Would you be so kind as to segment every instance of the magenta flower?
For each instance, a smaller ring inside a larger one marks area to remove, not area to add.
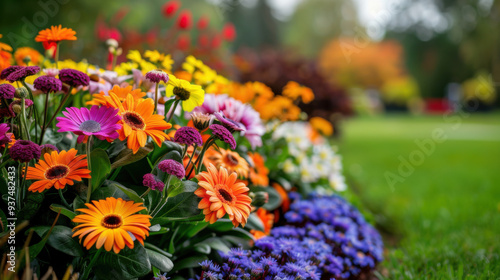
[[[60,129],[57,132],[63,132],[70,131],[77,135],[78,135],[77,143],[87,142],[88,137],[93,135],[102,140],[107,139],[109,142],[119,137],[117,130],[121,129],[121,125],[117,122],[122,118],[117,115],[118,109],[110,107],[99,107],[95,105],[89,109],[84,107],[80,108],[73,107],[67,108],[67,112],[62,113],[66,116],[56,118],[58,122],[57,125]]]
[[[185,174],[185,170],[183,164],[172,159],[168,159],[161,161],[158,165],[158,169],[170,175],[172,175],[180,179],[184,178]]]
[[[9,125],[6,123],[1,123],[0,126],[0,146],[4,145],[10,142],[12,133],[8,133],[8,132],[10,129]]]
[[[223,125],[213,124],[208,127],[212,130],[212,134],[218,139],[230,145],[231,149],[235,149],[237,145],[235,140],[233,136],[229,130],[225,127]]]
[[[241,123],[246,130],[240,133],[247,138],[253,148],[260,146],[262,146],[262,136],[265,132],[265,128],[260,118],[260,114],[250,106],[225,95],[220,95],[206,94],[204,104],[195,108],[193,112],[213,114],[217,112],[222,112],[226,118],[231,120],[231,121],[239,124]]]

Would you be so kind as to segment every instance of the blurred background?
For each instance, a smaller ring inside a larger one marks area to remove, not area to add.
[[[106,42],[110,38],[117,40],[124,53],[117,60],[125,62],[128,51],[155,49],[169,54],[179,64],[191,53],[222,74],[239,81],[262,81],[278,95],[286,82],[293,80],[314,90],[317,99],[301,108],[311,116],[321,116],[334,123],[337,140],[351,188],[370,212],[378,226],[386,235],[387,259],[377,276],[381,278],[462,278],[468,275],[492,277],[500,275],[500,212],[500,176],[497,171],[500,161],[500,121],[498,92],[500,77],[500,2],[492,0],[192,0],[175,1],[89,0],[84,1],[66,0],[1,0],[0,41],[13,47],[13,57],[20,47],[29,46],[43,54],[43,47],[33,40],[39,30],[58,24],[76,30],[78,41],[63,43],[60,57],[102,65],[110,63]]]

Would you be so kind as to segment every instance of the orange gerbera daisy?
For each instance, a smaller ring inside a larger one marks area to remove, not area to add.
[[[202,198],[198,206],[199,209],[202,209],[205,216],[205,221],[209,222],[212,224],[227,214],[235,227],[240,224],[244,227],[250,214],[251,208],[251,199],[248,195],[249,188],[244,183],[236,182],[237,174],[234,172],[229,175],[227,169],[221,166],[218,170],[213,164],[209,164],[208,168],[208,172],[201,172],[196,177],[199,181],[199,188],[194,192],[197,196]]]
[[[259,186],[268,186],[269,184],[269,180],[268,176],[269,172],[269,169],[265,166],[264,159],[260,154],[256,153],[248,153],[249,157],[252,159],[253,163],[253,168],[250,168],[250,172],[249,177],[252,183]]]
[[[87,102],[87,105],[97,105],[112,106],[112,100],[110,96],[109,97],[110,93],[114,93],[122,103],[126,98],[130,93],[135,99],[143,98],[142,97],[146,96],[146,93],[141,91],[141,89],[137,89],[133,90],[132,86],[121,87],[115,84],[112,89],[108,91],[108,96],[102,91],[97,94],[93,94],[93,99]]]
[[[140,203],[134,203],[134,201],[125,201],[120,198],[109,197],[104,200],[94,201],[84,204],[89,208],[82,208],[76,210],[85,213],[76,216],[72,221],[76,223],[82,223],[75,227],[73,237],[79,236],[80,242],[84,239],[83,244],[88,251],[95,243],[98,250],[103,246],[106,251],[113,251],[118,254],[126,246],[133,250],[134,246],[134,241],[132,237],[135,237],[143,246],[145,237],[149,235],[150,220],[152,216],[141,214],[133,214],[146,208]]]
[[[56,44],[63,40],[77,40],[76,32],[70,28],[64,28],[63,29],[61,25],[57,26],[51,26],[51,28],[46,29],[39,32],[35,39],[36,42],[42,42],[45,49],[51,48]]]
[[[121,122],[123,126],[118,132],[120,141],[127,139],[127,147],[133,150],[134,155],[138,151],[140,147],[144,147],[147,141],[147,137],[150,136],[157,145],[161,146],[162,142],[169,137],[164,132],[164,130],[171,128],[171,124],[164,121],[164,116],[154,114],[154,102],[151,98],[143,99],[135,99],[132,94],[128,94],[125,101],[121,102],[118,96],[112,92],[110,92],[111,102],[111,106],[119,109],[119,114],[122,118]]]
[[[29,58],[31,65],[38,65],[41,61],[42,56],[39,52],[32,48],[28,47],[22,47],[15,50],[14,57],[18,65],[26,66],[27,65],[24,60],[29,57]]]
[[[73,185],[75,181],[80,181],[84,178],[91,178],[89,169],[87,169],[87,160],[85,159],[86,155],[82,155],[76,156],[77,150],[72,148],[71,150],[58,152],[54,151],[44,154],[44,160],[40,160],[34,167],[28,167],[26,180],[36,180],[27,190],[34,192],[42,192],[47,189],[49,189],[53,186],[57,189],[62,189],[67,185],[65,184]]]
[[[226,168],[230,172],[236,172],[239,176],[243,177],[247,177],[249,173],[249,166],[248,162],[244,159],[236,152],[230,150],[210,148],[206,152],[205,156],[203,160],[205,166],[208,166],[210,163],[215,165],[217,168],[222,167]]]
[[[274,215],[270,213],[266,210],[262,208],[259,208],[255,213],[262,222],[264,226],[264,231],[250,230],[251,234],[253,235],[256,240],[266,236],[270,234],[274,221]]]

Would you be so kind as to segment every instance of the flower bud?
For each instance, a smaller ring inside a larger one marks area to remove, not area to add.
[[[20,105],[18,104],[16,104],[12,106],[12,111],[13,109],[14,113],[19,114],[21,113],[22,109]]]
[[[259,207],[260,207],[266,204],[269,200],[269,194],[266,192],[262,191],[260,192],[252,193],[250,196],[252,197],[252,206]],[[252,196],[253,193],[253,197]]]
[[[15,97],[18,98],[28,98],[29,96],[29,94],[26,88],[22,87],[15,89]]]

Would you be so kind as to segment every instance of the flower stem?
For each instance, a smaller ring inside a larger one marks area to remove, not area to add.
[[[46,127],[46,124],[48,116],[48,112],[49,106],[48,107],[49,99],[49,93],[46,93],[45,103],[44,110],[44,116],[42,128],[42,132],[41,136],[39,140],[39,145],[41,145],[43,140],[44,135]]]
[[[50,119],[46,126],[42,127],[42,132],[41,136],[40,143],[42,143],[45,132],[47,127],[49,127],[53,121],[64,105],[68,99],[71,95],[71,90],[72,92],[73,87],[70,87],[68,93],[61,101],[61,102],[56,110]]]
[[[151,190],[151,188],[148,188],[140,197],[140,198],[144,198]]]
[[[175,113],[175,111],[178,105],[181,101],[182,100],[176,100],[174,103],[173,108],[167,120],[167,122],[168,124],[174,115]]]
[[[91,155],[92,137],[94,136],[89,136],[86,146],[87,159],[88,165],[88,169],[91,170],[91,158],[90,153]],[[86,203],[89,203],[92,191],[92,186],[91,181],[92,183],[92,178],[90,178],[88,179],[88,183],[87,196]]]
[[[159,83],[156,83],[155,86],[155,97],[154,99],[155,103],[154,110],[154,114],[157,114],[158,97],[158,95]]]
[[[215,141],[215,140],[212,136],[207,140],[207,144],[204,147],[204,148],[201,153],[197,161],[199,161],[198,166],[196,173],[197,174],[201,171],[202,163],[203,165],[203,160],[205,153],[208,149]]]
[[[197,146],[197,144],[194,144],[194,149],[192,154],[190,158],[189,159],[188,164],[187,162],[186,168],[189,168],[190,163],[191,165],[192,159],[193,159],[196,152]],[[185,174],[187,175],[186,178],[190,178],[189,177],[190,174]],[[186,149],[187,151],[187,146]]]
[[[24,127],[26,134],[28,140],[31,140],[29,129],[27,126],[27,124],[26,117],[27,119],[26,113],[25,98],[22,98],[21,101],[21,109],[22,107],[21,114],[21,119],[22,127]]]
[[[100,254],[103,249],[103,247],[101,247],[95,254],[92,258],[90,263],[89,264],[86,268],[83,274],[81,279],[83,280],[87,279],[90,272]]]
[[[63,189],[59,189],[58,192],[61,199],[63,203],[67,208],[71,209],[71,207],[66,200],[63,195],[62,190]]]
[[[55,60],[56,68],[58,69],[59,52],[59,43],[57,43],[56,46]]]
[[[38,135],[38,115],[37,110],[35,104],[33,104],[32,107],[32,113],[34,113],[35,117],[35,140],[37,139]],[[33,94],[31,90],[28,86],[24,80],[23,79],[22,83],[24,86],[28,91],[30,98],[33,102],[35,102]]]

